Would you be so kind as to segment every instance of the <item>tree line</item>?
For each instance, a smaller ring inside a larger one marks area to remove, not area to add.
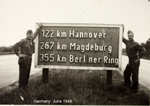
[[[3,46],[0,47],[0,52],[15,52],[13,50],[13,46],[7,46],[9,47]]]
[[[144,56],[145,58],[150,59],[150,38],[145,42],[147,43],[141,43],[141,44],[144,48],[145,46],[146,52]]]

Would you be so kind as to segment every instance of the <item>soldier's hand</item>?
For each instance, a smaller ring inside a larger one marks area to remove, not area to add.
[[[134,60],[135,63],[138,63],[139,61],[139,59]]]
[[[24,54],[19,54],[18,57],[26,57],[26,55]]]
[[[37,23],[38,28],[39,28],[44,25],[41,23]]]

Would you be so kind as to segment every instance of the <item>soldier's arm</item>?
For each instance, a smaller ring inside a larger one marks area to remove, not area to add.
[[[137,49],[139,53],[139,57],[142,58],[146,51],[146,49],[142,46],[138,44],[137,43],[136,49]]]
[[[127,39],[123,37],[122,40],[126,45],[128,41]]]
[[[14,43],[13,49],[15,53],[18,57],[26,57],[26,55],[25,54],[21,54],[21,45],[23,44],[24,40],[22,40],[20,41],[15,44]]]
[[[36,38],[39,32],[39,28],[43,25],[42,23],[38,23],[37,26],[37,28],[33,35],[33,40]]]
[[[21,52],[21,45],[23,41],[22,40],[13,45],[13,49],[16,55],[17,55],[18,57]]]
[[[126,44],[128,43],[128,41],[125,37],[124,39],[124,24],[123,26],[123,30],[122,35],[123,33],[122,37],[122,41]]]

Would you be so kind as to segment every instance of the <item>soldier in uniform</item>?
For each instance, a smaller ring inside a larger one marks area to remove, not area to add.
[[[138,84],[139,78],[138,80],[139,69],[140,63],[140,59],[146,51],[145,48],[140,45],[136,42],[135,42],[133,38],[134,38],[134,33],[130,30],[127,32],[128,36],[128,40],[123,37],[123,42],[125,43],[126,47],[126,52],[129,59],[129,63],[128,63],[124,72],[124,82],[125,86],[130,87],[133,91],[133,92],[137,93],[138,91]],[[132,86],[131,83],[130,78],[132,75]]]
[[[32,59],[32,55],[34,51],[34,45],[33,41],[36,37],[39,31],[39,29],[42,25],[43,24],[39,23],[36,25],[38,26],[34,34],[33,34],[32,30],[28,30],[26,34],[26,38],[21,40],[14,45],[13,48],[15,53],[19,58],[18,62],[19,66],[19,88],[23,88],[21,89],[26,90],[29,78],[31,65]]]

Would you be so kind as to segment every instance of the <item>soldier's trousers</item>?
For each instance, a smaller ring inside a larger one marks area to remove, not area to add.
[[[31,65],[32,58],[30,57],[26,57],[24,58],[19,58],[19,63],[18,61],[19,65],[19,88],[21,88],[25,89],[27,86],[29,78]]]
[[[133,58],[129,58],[129,63],[128,63],[124,72],[124,82],[125,86],[131,87],[133,91],[134,90],[138,90],[138,84],[139,78],[138,80],[139,70],[140,60],[137,62],[134,61],[139,58],[137,57],[131,57]],[[132,75],[132,84],[130,78]]]

